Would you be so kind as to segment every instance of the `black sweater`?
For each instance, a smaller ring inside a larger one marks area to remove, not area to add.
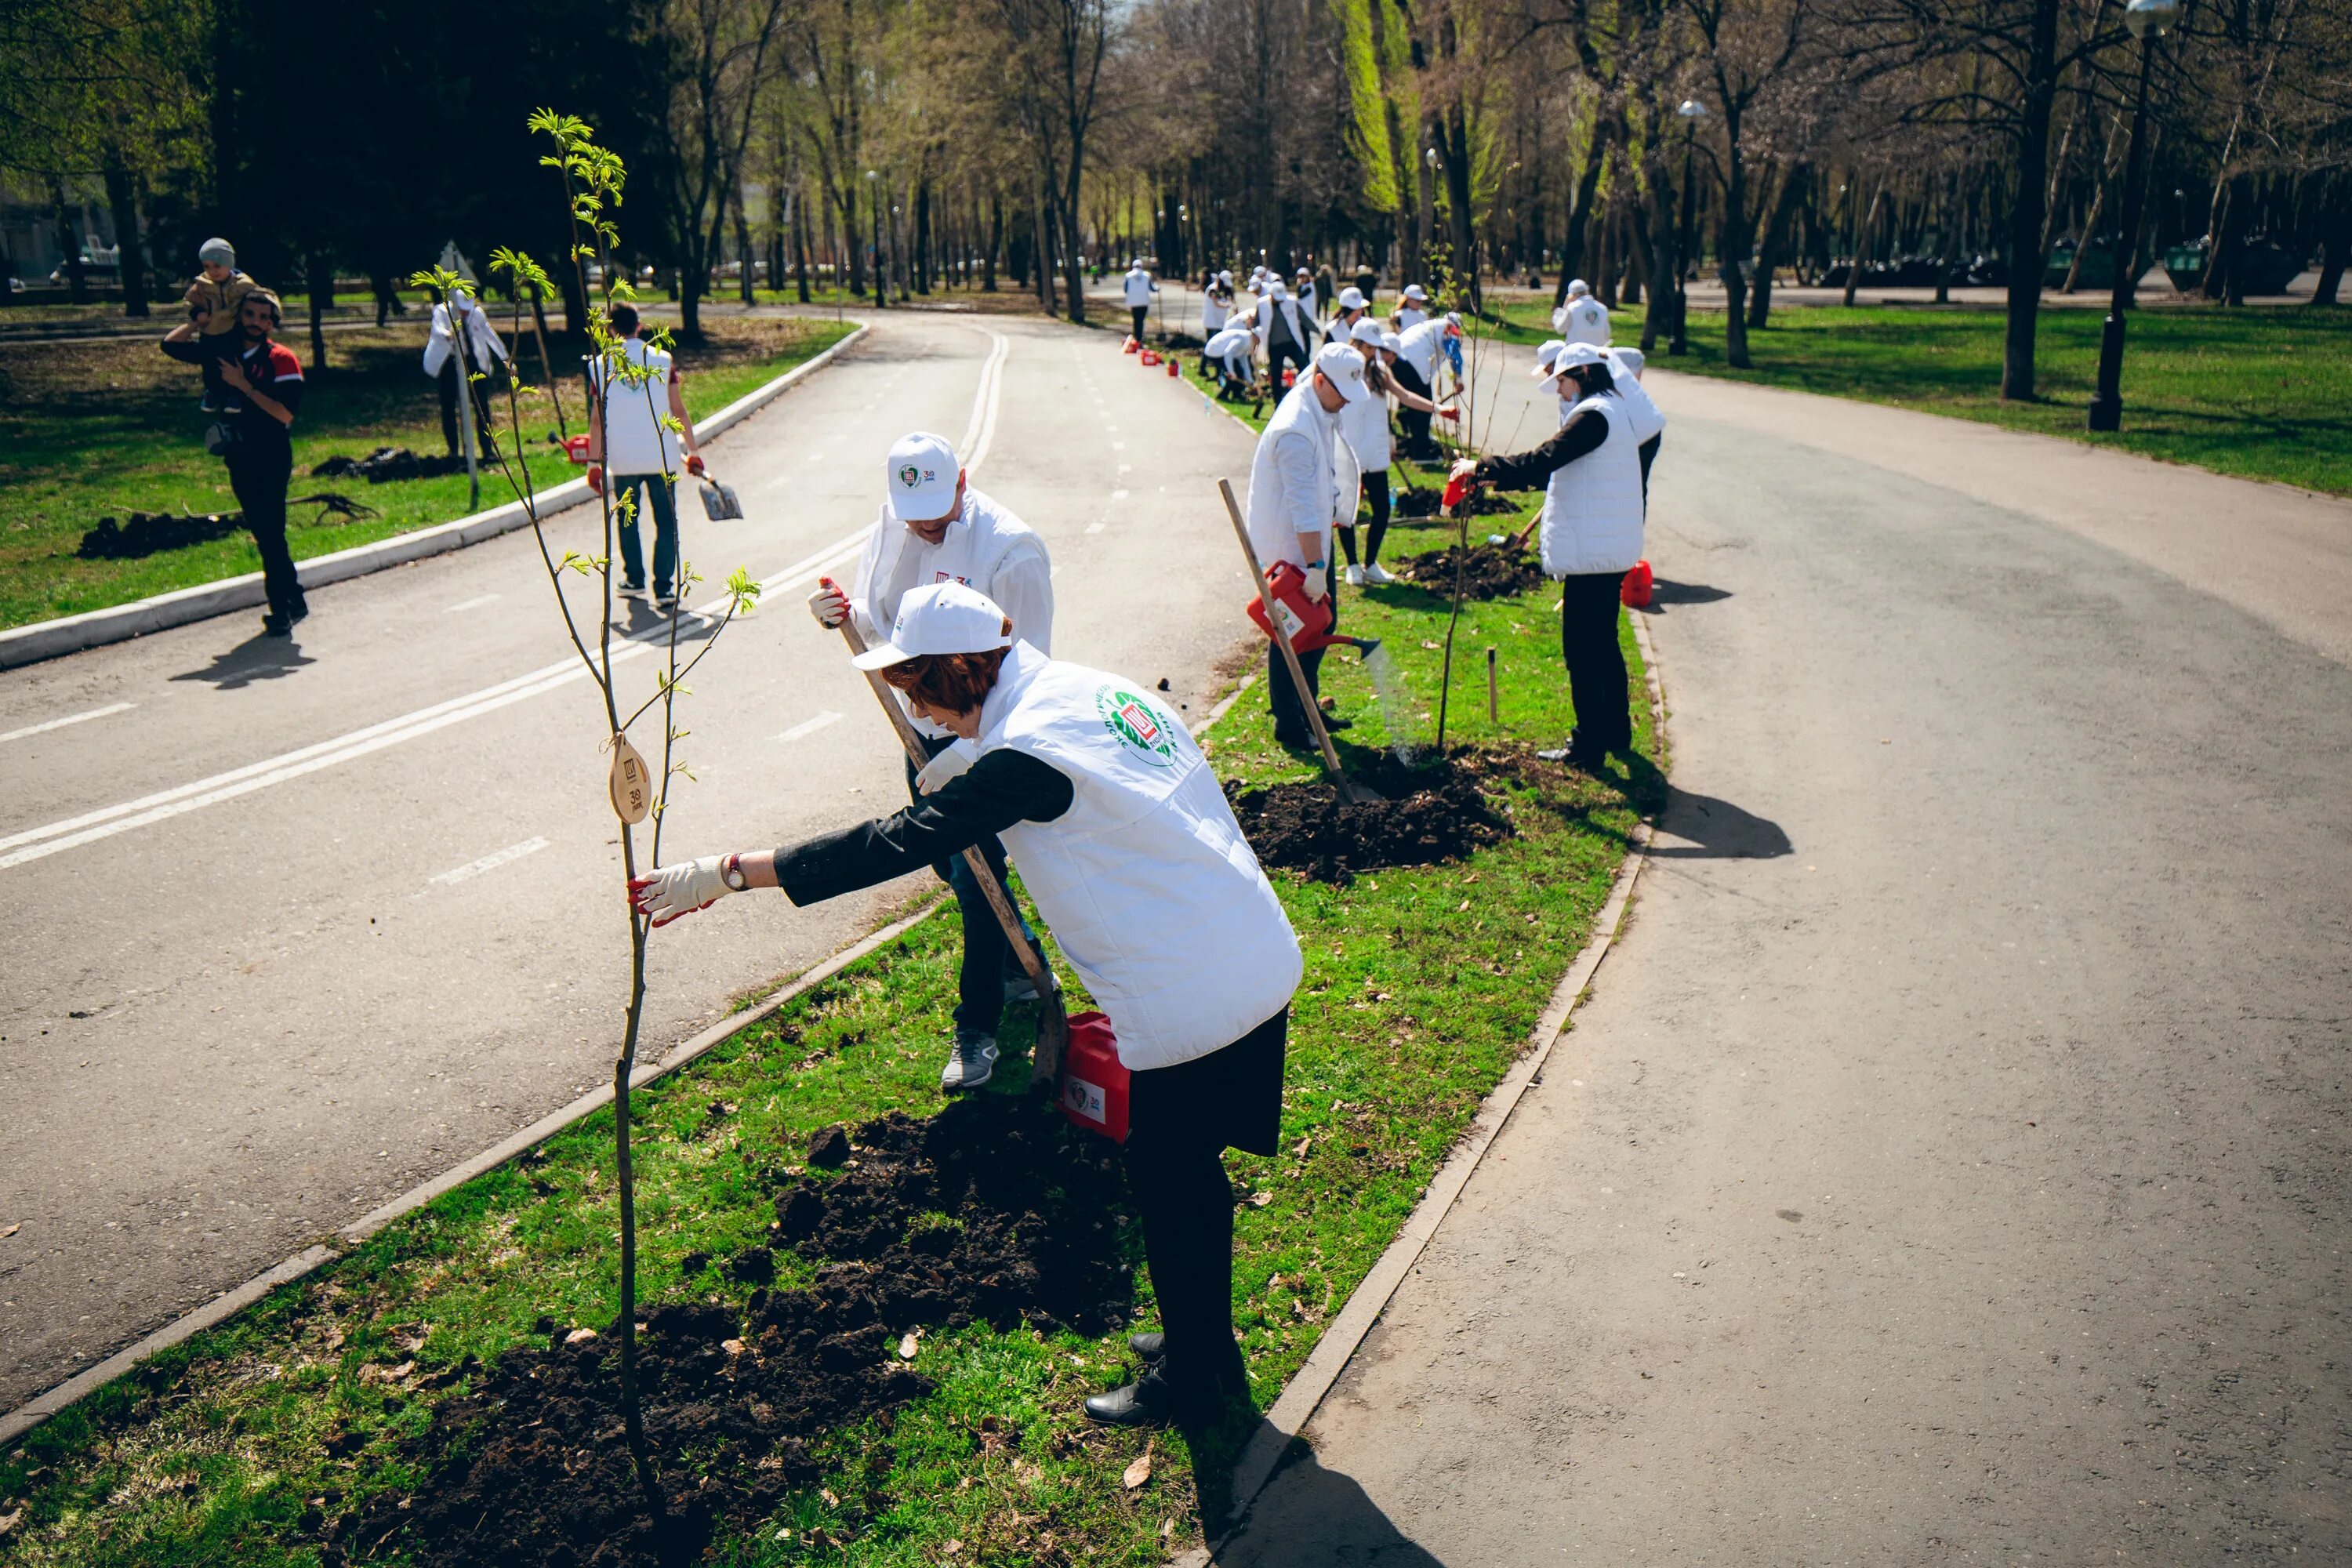
[[[1050,822],[1068,811],[1075,795],[1070,779],[1059,770],[1024,752],[1002,748],[983,754],[971,767],[929,795],[891,816],[774,851],[777,881],[794,905],[806,905],[873,886],[949,858],[1021,821]]]

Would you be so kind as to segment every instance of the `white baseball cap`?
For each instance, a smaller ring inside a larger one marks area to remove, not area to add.
[[[1389,336],[1376,322],[1368,316],[1357,321],[1350,329],[1349,337],[1351,342],[1370,343],[1375,347],[1383,346],[1384,340]]]
[[[1536,351],[1536,368],[1533,378],[1540,381],[1551,378],[1555,373],[1553,366],[1558,354],[1567,346],[1561,340],[1553,339],[1539,344]]]
[[[1278,301],[1288,298],[1287,289],[1279,277],[1273,277],[1267,281],[1266,289],[1269,298]]]
[[[1591,365],[1605,365],[1609,363],[1606,352],[1589,343],[1581,342],[1570,342],[1564,345],[1556,354],[1553,364],[1555,374],[1574,367]]]
[[[1419,302],[1426,302],[1428,296],[1421,286],[1415,283],[1408,286],[1402,290],[1402,298]]]
[[[1006,614],[992,598],[964,584],[953,581],[923,587],[902,597],[888,641],[852,658],[857,668],[874,671],[920,656],[978,652],[1010,647],[1014,639],[1004,628]]]
[[[1591,289],[1586,281],[1580,279],[1571,279],[1568,285],[1565,293],[1565,299],[1573,300],[1591,294]]]
[[[1220,282],[1229,286],[1234,281],[1233,273],[1228,269],[1220,271],[1217,276]]]
[[[1444,318],[1446,326],[1452,332],[1458,334],[1463,327],[1462,319],[1457,312],[1448,311]]]
[[[1317,353],[1312,366],[1335,385],[1348,403],[1360,402],[1370,394],[1365,380],[1365,359],[1348,343],[1328,343]]]
[[[952,506],[962,468],[952,445],[941,436],[915,431],[893,444],[886,459],[886,508],[895,521],[931,521],[948,514]]]
[[[1367,308],[1367,300],[1360,289],[1351,285],[1341,289],[1338,296],[1338,305],[1344,310],[1360,310]]]
[[[1384,351],[1393,353],[1400,353],[1402,350],[1402,340],[1398,333],[1384,331],[1380,335],[1380,345]]]

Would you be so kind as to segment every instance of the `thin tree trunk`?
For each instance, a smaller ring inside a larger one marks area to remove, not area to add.
[[[2005,401],[2036,401],[2035,348],[2042,274],[2046,255],[2042,247],[2052,103],[2056,90],[2056,34],[2061,0],[2034,0],[2016,161],[2017,193],[2011,221],[2001,397]]]
[[[327,363],[327,346],[323,330],[326,312],[333,304],[333,270],[330,258],[315,250],[306,254],[306,284],[310,300],[310,341],[312,370],[324,369]]]
[[[150,283],[139,215],[137,182],[121,158],[109,158],[105,171],[106,188],[115,229],[125,316],[144,319],[150,315]]]
[[[54,236],[61,250],[72,303],[85,303],[89,299],[86,267],[81,255],[81,237],[77,232],[62,181],[53,177],[50,182]]]

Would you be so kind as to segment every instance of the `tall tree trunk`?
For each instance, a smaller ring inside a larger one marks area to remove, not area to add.
[[[1848,266],[1842,303],[1846,309],[1854,306],[1868,237],[1874,234],[1879,206],[1884,195],[1883,183],[1874,191],[1866,216],[1856,220],[1852,227]],[[1859,202],[1850,203],[1850,210],[1859,207]]]
[[[738,256],[739,272],[738,296],[740,303],[748,308],[756,303],[754,273],[755,256],[742,195],[742,181],[734,180],[730,202]]]
[[[1592,126],[1591,144],[1571,201],[1561,250],[1559,274],[1554,291],[1553,306],[1556,310],[1565,303],[1568,285],[1584,266],[1584,251],[1590,227],[1591,208],[1612,142],[1611,121],[1601,121]]]
[[[306,287],[310,300],[310,342],[312,370],[321,370],[327,365],[327,351],[324,329],[325,312],[333,305],[333,268],[330,257],[312,249],[305,257]]]
[[[2061,0],[2033,0],[2015,168],[2017,189],[2011,216],[2003,368],[2000,393],[2003,401],[2036,401],[2035,350],[2042,283],[2046,257],[2042,246],[2052,110],[2056,88],[2056,37]]]
[[[2325,196],[2321,221],[2322,259],[2317,284],[2310,304],[2319,306],[2333,304],[2340,289],[2347,261],[2347,250],[2352,250],[2352,180],[2340,176],[2330,181]]]
[[[1765,227],[1748,305],[1748,324],[1750,331],[1760,331],[1767,327],[1775,273],[1782,257],[1787,253],[1791,228],[1811,189],[1814,175],[1810,165],[1799,163],[1787,170]]]
[[[105,170],[106,189],[115,230],[126,317],[143,318],[149,317],[151,288],[139,214],[137,183],[120,157],[109,157]]]
[[[52,177],[49,183],[52,206],[54,237],[61,251],[72,303],[86,303],[89,298],[87,270],[81,253],[82,237],[78,231],[61,179]]]
[[[1727,100],[1724,118],[1726,142],[1725,181],[1720,224],[1719,264],[1726,292],[1726,363],[1733,368],[1751,369],[1747,333],[1747,271],[1752,261],[1747,207],[1747,179],[1738,109]]]
[[[989,237],[983,260],[982,292],[992,293],[997,292],[997,270],[1005,228],[1003,204],[1001,190],[991,193]]]
[[[804,193],[795,189],[788,199],[792,213],[793,259],[798,301],[807,305],[812,300],[809,274],[807,205]]]

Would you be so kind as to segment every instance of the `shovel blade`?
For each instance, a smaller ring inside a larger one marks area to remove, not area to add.
[[[1040,998],[1034,1044],[1031,1057],[1029,1088],[1053,1092],[1057,1082],[1069,1038],[1068,1018],[1059,987]]]
[[[739,499],[731,486],[712,481],[704,483],[699,489],[707,518],[711,521],[741,520],[744,516]]]

